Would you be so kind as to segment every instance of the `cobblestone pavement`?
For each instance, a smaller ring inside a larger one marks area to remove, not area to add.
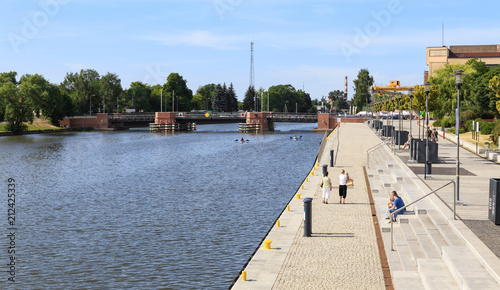
[[[328,169],[334,185],[329,204],[322,204],[321,191],[318,184],[314,197],[312,207],[312,237],[303,237],[303,226],[298,230],[297,234],[274,284],[273,289],[385,289],[381,265],[363,170],[366,160],[366,151],[380,141],[371,133],[366,125],[362,124],[344,123],[339,132],[340,145],[336,166]],[[356,186],[348,188],[346,204],[339,204],[338,189],[340,169],[345,169],[354,181]],[[337,150],[337,144],[330,141],[327,145],[326,152],[332,149]],[[329,164],[329,154],[324,154],[319,164]]]

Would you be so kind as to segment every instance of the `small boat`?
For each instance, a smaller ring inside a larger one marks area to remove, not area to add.
[[[299,140],[303,137],[301,136],[297,137],[299,136],[293,136],[292,138],[292,136],[289,138],[295,141]]]

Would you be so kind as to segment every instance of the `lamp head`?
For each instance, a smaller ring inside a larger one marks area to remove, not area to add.
[[[428,81],[424,83],[425,89],[425,93],[429,93],[430,91],[430,89],[431,83]]]

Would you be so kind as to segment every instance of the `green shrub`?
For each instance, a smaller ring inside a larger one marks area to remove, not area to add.
[[[459,134],[461,134],[466,133],[466,132],[465,128],[460,128],[459,130]]]
[[[481,133],[481,134],[485,135],[489,135],[495,127],[496,126],[496,122],[485,122],[481,123],[479,128]]]
[[[491,132],[491,134],[490,138],[493,143],[500,147],[500,145],[498,143],[498,139],[500,135],[500,120],[493,124],[495,124],[495,126]]]
[[[441,120],[437,120],[433,122],[432,126],[435,127],[441,127]]]
[[[465,123],[465,127],[466,131],[472,131],[472,124],[473,120],[467,120]]]
[[[442,127],[446,128],[453,127],[455,126],[455,122],[454,118],[450,118],[452,117],[448,118],[443,118],[441,122]]]
[[[475,120],[473,119],[477,116],[476,115],[472,110],[465,110],[467,111],[463,111],[460,115],[460,119],[463,123],[464,122],[471,120]]]

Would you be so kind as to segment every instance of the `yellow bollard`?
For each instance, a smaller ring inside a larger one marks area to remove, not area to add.
[[[271,246],[272,240],[265,240],[264,243],[264,249],[266,250],[270,250],[271,248]]]
[[[246,275],[246,271],[242,271],[241,278],[242,276],[242,281],[246,281],[247,280]]]
[[[306,177],[306,182],[308,182],[308,177]]]
[[[291,206],[287,205],[287,211],[290,211],[290,207]]]
[[[304,189],[304,185],[302,183],[301,187],[302,191]]]
[[[280,227],[280,220],[277,220],[276,225],[278,227]]]
[[[314,175],[314,171],[311,171],[310,175],[313,176]]]
[[[316,167],[319,167],[319,163],[316,163]]]
[[[297,193],[296,195],[296,199],[301,199],[301,193]]]

